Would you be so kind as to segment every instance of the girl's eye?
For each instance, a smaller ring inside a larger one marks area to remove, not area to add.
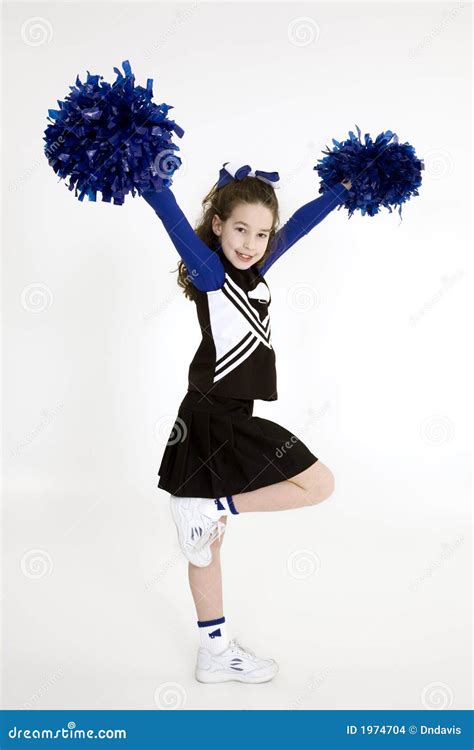
[[[260,233],[259,237],[265,238],[268,236],[264,233]],[[245,231],[245,228],[241,227],[237,227],[237,231]]]

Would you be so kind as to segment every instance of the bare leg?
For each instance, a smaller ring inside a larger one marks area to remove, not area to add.
[[[223,603],[221,570],[220,553],[220,547],[227,532],[226,530],[220,540],[216,539],[211,545],[212,557],[212,562],[206,567],[198,567],[189,562],[188,569],[188,573],[189,581],[196,609],[198,620],[204,621],[223,617]],[[220,520],[225,524],[227,521],[227,517],[223,516]]]
[[[248,512],[277,511],[294,509],[314,505],[328,498],[334,490],[335,483],[333,474],[327,466],[318,460],[306,470],[289,479],[251,491],[233,495],[233,501],[238,513]]]
[[[287,510],[314,505],[328,498],[334,490],[334,477],[328,467],[319,460],[307,469],[289,479],[256,490],[233,495],[234,504],[239,513],[244,512]],[[223,616],[223,604],[220,549],[226,531],[221,539],[216,539],[211,546],[212,554],[212,563],[204,568],[188,564],[188,573],[190,586],[199,620],[216,619]],[[227,515],[220,518],[223,523],[227,523]]]

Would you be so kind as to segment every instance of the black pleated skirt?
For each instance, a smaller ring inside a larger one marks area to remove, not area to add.
[[[197,392],[188,391],[181,403],[158,470],[159,481],[157,486],[176,496],[212,498],[246,492],[289,479],[313,465],[318,459],[298,437],[284,427],[267,419],[253,416],[254,401],[208,395],[204,396]]]

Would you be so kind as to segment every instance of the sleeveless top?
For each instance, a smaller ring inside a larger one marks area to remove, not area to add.
[[[271,297],[269,288],[264,278],[255,266],[239,270],[227,258],[220,246],[218,252],[225,270],[225,280],[223,286],[216,290],[204,292],[194,287],[197,313],[202,335],[202,339],[189,367],[188,378],[188,391],[196,391],[206,395],[214,395],[242,399],[277,400],[276,358],[272,344],[269,308]]]

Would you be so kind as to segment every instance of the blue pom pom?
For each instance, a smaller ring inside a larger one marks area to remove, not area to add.
[[[365,144],[360,141],[361,130],[356,126],[359,138],[350,130],[349,139],[341,143],[332,138],[335,149],[323,151],[326,155],[314,168],[322,179],[319,192],[323,193],[345,179],[350,180],[352,185],[345,198],[344,207],[349,209],[349,219],[356,210],[360,210],[363,215],[373,216],[379,212],[379,206],[385,206],[392,214],[392,206],[399,206],[399,214],[401,218],[402,204],[414,196],[419,196],[417,188],[421,185],[421,172],[425,167],[423,161],[417,158],[413,147],[409,143],[399,144],[397,135],[389,131],[380,133],[374,143],[369,134],[365,134]]]
[[[102,201],[123,205],[125,195],[131,192],[135,197],[135,189],[141,194],[147,190],[159,190],[172,184],[172,176],[182,163],[176,153],[180,148],[171,141],[173,130],[180,139],[185,133],[174,121],[167,118],[170,105],[153,103],[152,79],[148,79],[146,88],[134,85],[135,78],[128,60],[122,63],[125,75],[117,68],[113,67],[118,79],[113,83],[101,82],[102,76],[88,74],[86,83],[82,83],[77,75],[75,86],[70,86],[71,91],[62,102],[58,100],[59,110],[48,109],[50,123],[45,130],[45,154],[51,167],[60,178],[69,177],[68,187],[81,202],[86,194],[90,201],[96,201],[96,191],[102,192]]]

